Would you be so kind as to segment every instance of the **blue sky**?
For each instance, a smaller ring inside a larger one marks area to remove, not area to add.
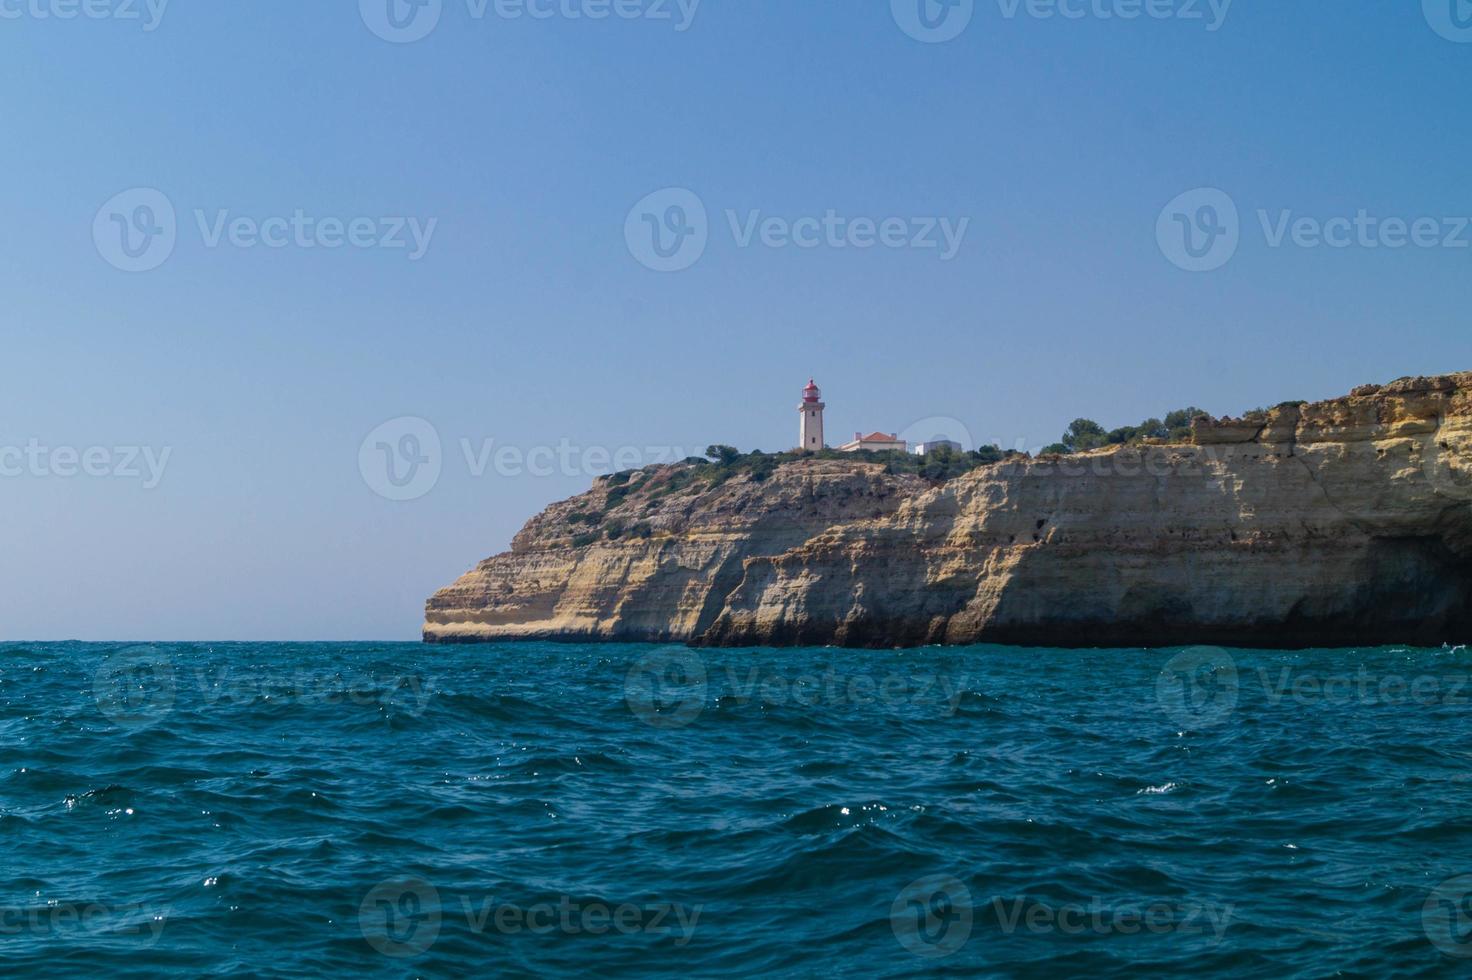
[[[624,447],[699,449],[714,441],[778,450],[795,442],[797,390],[813,374],[826,389],[830,442],[859,429],[903,430],[931,416],[957,420],[975,440],[1040,447],[1081,414],[1115,426],[1191,403],[1222,414],[1406,375],[1472,368],[1472,232],[1457,227],[1472,211],[1466,84],[1472,65],[1472,5],[1452,0],[1376,4],[1150,1],[1157,15],[1126,19],[1132,0],[1020,4],[976,1],[958,37],[930,44],[902,0],[703,0],[688,18],[674,1],[619,0],[625,15],[593,19],[601,0],[557,0],[548,17],[507,17],[522,6],[443,0],[432,30],[416,41],[384,39],[388,0],[235,4],[89,0],[94,17],[59,18],[81,0],[0,0],[7,179],[0,188],[6,382],[0,389],[0,502],[11,519],[0,636],[33,639],[413,639],[426,594],[497,550],[543,505],[586,488],[604,453]],[[703,208],[702,251],[679,271],[655,271],[627,230],[665,221],[672,187]],[[429,459],[423,428],[440,441],[435,477],[398,489],[371,474],[374,453]],[[172,251],[137,236],[148,271],[123,271],[122,229],[162,229],[159,196],[174,211]],[[1232,225],[1196,273],[1169,234]],[[848,244],[773,247],[832,214]],[[954,251],[913,245],[943,221],[965,229]],[[1236,211],[1201,225],[1201,188],[1219,191]],[[547,476],[513,464],[538,447],[563,450]],[[856,247],[849,236],[890,221],[894,246]],[[1422,226],[1422,245],[1396,246],[1395,219]],[[1377,223],[1347,239],[1340,234],[1361,211]],[[332,246],[355,220],[363,247]]]

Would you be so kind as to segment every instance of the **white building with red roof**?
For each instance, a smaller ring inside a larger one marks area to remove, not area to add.
[[[907,451],[907,443],[894,433],[873,432],[868,434],[856,432],[854,441],[845,444],[838,448],[844,452],[871,451],[879,452],[892,451],[903,453]]]

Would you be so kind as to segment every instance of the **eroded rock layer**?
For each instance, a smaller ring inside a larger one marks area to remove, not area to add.
[[[1013,457],[937,485],[869,461],[808,459],[783,464],[770,473],[723,474],[720,468],[681,463],[599,481],[590,492],[548,508],[517,535],[510,552],[489,559],[428,600],[424,638],[436,642],[541,639],[686,642],[717,645],[831,644],[872,647],[985,642],[1062,646],[1212,644],[1279,647],[1356,644],[1465,642],[1472,633],[1472,373],[1365,386],[1335,401],[1285,406],[1249,419],[1196,420],[1190,444],[1119,447],[1071,456]]]

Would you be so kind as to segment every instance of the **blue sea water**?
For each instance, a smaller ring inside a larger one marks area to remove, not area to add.
[[[875,652],[826,649],[701,651],[651,646],[336,644],[10,644],[0,645],[0,967],[6,976],[680,976],[751,975],[1199,977],[1466,976],[1472,966],[1472,658],[1462,649],[1072,651],[986,647]]]

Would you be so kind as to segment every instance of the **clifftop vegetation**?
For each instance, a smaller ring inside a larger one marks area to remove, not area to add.
[[[884,464],[886,474],[913,474],[935,483],[942,483],[978,468],[1021,454],[1014,451],[1004,451],[995,446],[984,446],[972,451],[957,451],[941,446],[924,455],[893,451],[872,451],[844,452],[832,449],[810,452],[763,453],[760,449],[745,454],[728,445],[712,445],[705,451],[708,458],[690,457],[685,462],[704,472],[713,487],[743,472],[758,482],[766,479],[780,464],[803,459],[857,460]]]
[[[1106,430],[1097,422],[1084,418],[1074,419],[1059,442],[1043,448],[1043,454],[1067,454],[1101,448],[1111,445],[1136,445],[1150,443],[1188,442],[1190,438],[1190,427],[1192,419],[1209,415],[1195,406],[1168,412],[1164,418],[1149,418],[1136,425]]]
[[[1099,423],[1087,418],[1075,419],[1058,442],[1043,448],[1042,454],[1069,454],[1118,445],[1164,444],[1191,442],[1191,423],[1198,418],[1212,419],[1210,414],[1195,406],[1168,412],[1163,419],[1149,418],[1134,426],[1126,426],[1106,431]],[[1297,408],[1309,403],[1303,400],[1290,400],[1278,404],[1272,409],[1258,407],[1244,413],[1242,421],[1266,423],[1272,411]]]

